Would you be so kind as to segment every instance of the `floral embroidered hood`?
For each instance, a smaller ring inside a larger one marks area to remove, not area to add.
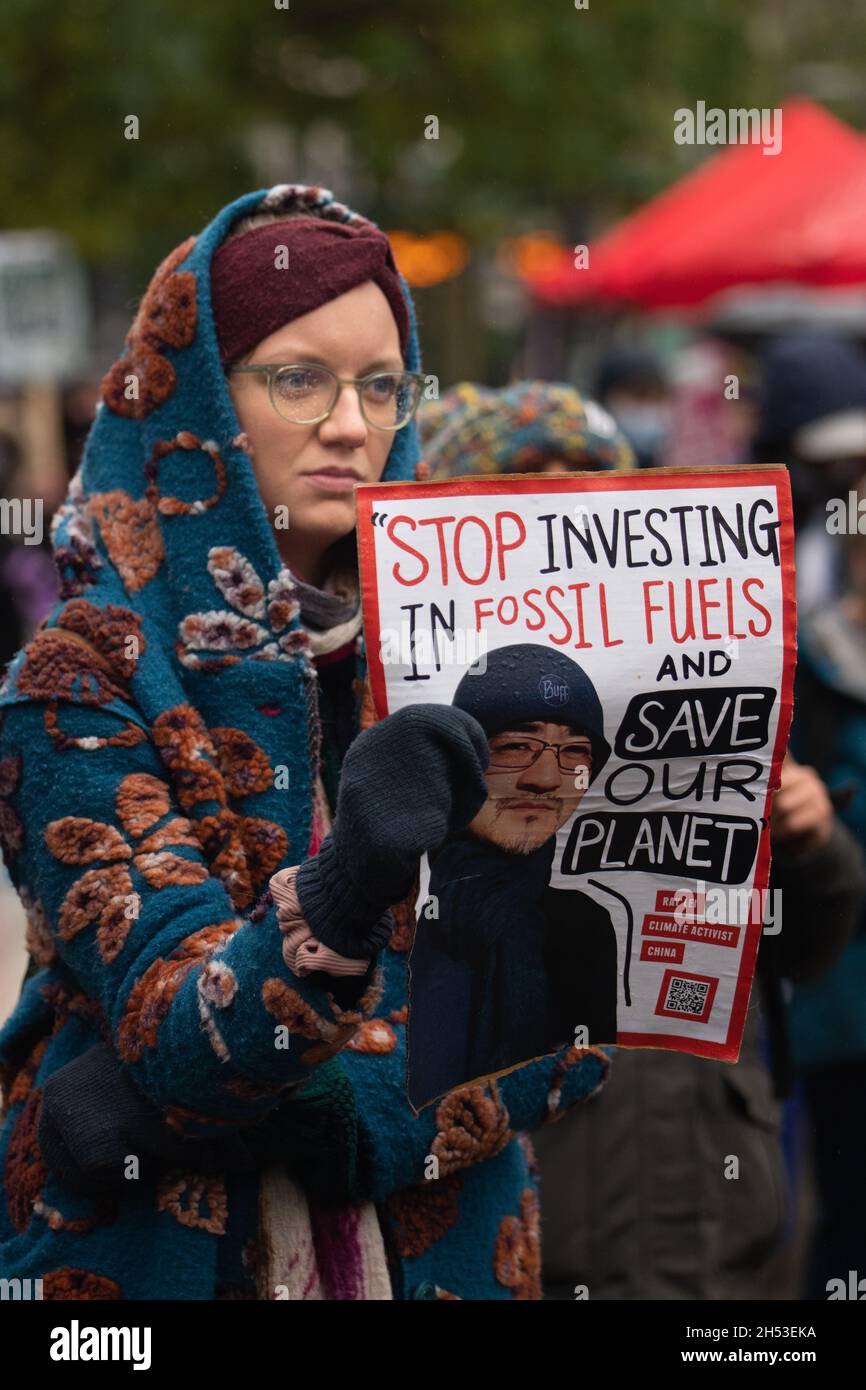
[[[210,263],[215,250],[239,220],[257,213],[302,212],[354,225],[365,221],[325,190],[294,184],[245,195],[221,210],[203,231],[175,248],[158,267],[136,313],[123,352],[102,382],[102,398],[79,469],[51,526],[61,596],[41,628],[11,664],[0,692],[0,709],[22,701],[44,702],[45,727],[58,746],[96,750],[105,744],[153,739],[160,749],[172,790],[194,826],[214,873],[223,878],[238,909],[250,905],[276,867],[303,859],[308,846],[319,744],[315,674],[292,575],[282,563],[220,362],[210,300]],[[383,476],[386,481],[413,478],[418,454],[414,424],[396,434]],[[420,365],[413,306],[404,282],[411,327],[405,365],[415,371]],[[113,714],[109,735],[99,722],[103,711]],[[118,735],[116,715],[123,716],[125,732]]]
[[[344,981],[293,974],[267,887],[270,874],[310,853],[311,805],[319,738],[317,681],[291,575],[282,566],[219,363],[208,295],[210,256],[237,220],[261,209],[305,209],[342,220],[354,217],[319,189],[280,188],[239,199],[161,264],[136,316],[124,352],[104,382],[104,401],[53,535],[63,592],[47,621],[15,659],[0,695],[0,847],[27,914],[31,971],[12,1016],[0,1031],[0,1271],[9,1278],[40,1278],[50,1299],[196,1300],[300,1298],[379,1299],[389,1296],[384,1243],[396,1298],[513,1298],[540,1297],[537,1205],[528,1151],[515,1136],[536,1128],[597,1088],[608,1059],[575,1047],[530,1064],[488,1086],[465,1087],[415,1119],[405,1098],[406,958],[412,920],[408,906],[359,999]],[[60,1071],[87,1058],[100,1040],[179,1138],[255,1137],[276,1144],[279,1160],[256,1173],[154,1168],[115,1192],[79,1193],[52,1169],[40,1135]],[[385,478],[413,476],[415,433],[408,427],[393,442]],[[431,1154],[440,1164],[440,1182],[425,1181]],[[419,366],[413,326],[406,366]]]

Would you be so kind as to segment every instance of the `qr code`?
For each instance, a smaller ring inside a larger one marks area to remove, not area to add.
[[[668,980],[668,989],[664,1005],[665,1010],[702,1018],[705,1014],[710,984],[704,981],[673,976]]]

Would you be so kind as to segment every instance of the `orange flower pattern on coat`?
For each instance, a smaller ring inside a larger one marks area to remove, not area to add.
[[[98,526],[109,557],[120,575],[126,590],[131,594],[140,591],[156,574],[164,558],[164,546],[156,509],[149,496],[137,500],[124,490],[117,489],[106,493],[92,495],[90,502],[90,511]]]
[[[101,383],[104,402],[117,414],[131,419],[143,419],[169,398],[176,385],[176,371],[162,350],[167,347],[178,349],[188,346],[194,340],[197,318],[195,277],[193,273],[176,269],[194,247],[197,238],[190,237],[172,251],[157,268],[139,307],[128,334],[125,354],[111,368]],[[128,377],[136,378],[137,390],[133,399],[127,399]]]
[[[378,1055],[386,1055],[395,1049],[397,1042],[396,1034],[388,1021],[382,1019],[371,1019],[361,1024],[356,1034],[348,1044],[349,1049],[363,1053]]]
[[[437,1133],[431,1146],[431,1153],[438,1158],[440,1175],[445,1176],[498,1154],[507,1144],[512,1136],[509,1126],[509,1116],[494,1082],[454,1090],[442,1100],[436,1111]]]
[[[82,992],[55,981],[47,983],[39,991],[50,1007],[55,1019],[54,1032],[59,1032],[72,1017],[87,1019],[98,1025],[104,1041],[108,1042],[112,1039],[109,1027],[100,1005]]]
[[[363,683],[360,693],[359,732],[363,732],[378,722],[379,717],[376,710],[374,701],[371,681],[368,674]],[[359,693],[358,688],[362,683],[356,679],[355,686],[356,699]]]
[[[24,834],[24,826],[18,813],[9,800],[14,794],[20,780],[23,763],[22,754],[16,753],[0,759],[0,846],[7,864],[22,846]]]
[[[126,608],[110,604],[100,608],[83,599],[71,599],[60,614],[56,626],[38,631],[28,645],[18,678],[18,692],[36,699],[73,699],[85,705],[100,705],[117,698],[128,698],[128,686],[146,646],[139,615]]]
[[[35,1046],[20,1069],[14,1070],[10,1063],[8,1076],[3,1087],[5,1099],[3,1109],[8,1110],[14,1105],[22,1103],[27,1100],[33,1088],[38,1070],[50,1039],[44,1036]]]
[[[218,727],[208,730],[194,706],[182,704],[162,713],[153,723],[153,738],[170,773],[178,803],[189,813],[208,803],[217,805],[215,814],[194,814],[191,823],[212,874],[223,881],[237,911],[247,908],[288,854],[288,836],[277,823],[261,818],[242,815],[228,806],[229,798],[240,799],[273,787],[273,769],[263,750],[243,731],[230,727]]]
[[[133,747],[147,740],[147,733],[141,726],[129,720],[125,720],[125,727],[121,732],[110,735],[84,734],[74,735],[65,734],[61,727],[58,712],[60,703],[54,699],[48,703],[44,711],[43,719],[45,731],[60,751],[66,751],[74,748],[85,751],[92,751],[111,746]]]
[[[226,1188],[224,1178],[214,1175],[186,1174],[174,1172],[168,1174],[160,1181],[157,1191],[157,1210],[170,1212],[181,1225],[220,1235],[225,1234],[227,1215]]]
[[[355,1008],[344,1011],[339,1007],[331,994],[326,994],[333,1018],[325,1018],[316,1013],[300,994],[284,981],[276,978],[266,980],[262,989],[262,999],[268,1011],[292,1033],[296,1033],[314,1043],[301,1054],[301,1060],[305,1065],[313,1066],[329,1059],[341,1050],[370,1016],[381,998],[383,987],[381,971],[377,971]]]
[[[137,980],[130,993],[125,1011],[117,1030],[117,1051],[123,1061],[138,1062],[146,1048],[155,1049],[159,1026],[168,1013],[178,991],[189,973],[204,961],[211,959],[226,943],[234,932],[242,925],[241,919],[234,918],[202,929],[184,940],[167,958],[157,958]]]
[[[545,1124],[558,1122],[569,1108],[561,1106],[562,1093],[566,1077],[571,1068],[592,1054],[603,1063],[598,1085],[583,1098],[584,1103],[598,1093],[605,1085],[610,1065],[610,1057],[598,1046],[580,1047],[572,1046],[558,1059],[551,1076],[547,1098],[547,1114],[543,1122]]]
[[[63,899],[58,916],[58,936],[66,942],[97,920],[97,945],[105,963],[113,962],[123,948],[135,917],[126,912],[134,888],[128,865],[132,864],[151,886],[157,889],[173,885],[192,886],[209,878],[205,866],[173,852],[178,847],[200,848],[189,821],[177,816],[157,830],[157,824],[170,810],[169,789],[166,784],[147,774],[130,774],[121,781],[116,794],[116,813],[132,844],[112,825],[71,815],[49,823],[43,832],[46,843],[53,856],[67,865],[99,864],[76,880]]]
[[[91,519],[86,504],[80,466],[71,481],[66,499],[57,510],[52,521],[52,530],[55,536],[54,558],[59,580],[59,597],[65,600],[81,594],[85,588],[96,582],[96,574],[102,563],[95,546]]]
[[[25,945],[36,966],[41,969],[50,965],[56,960],[57,952],[47,915],[41,901],[32,897],[26,886],[22,885],[19,891],[20,899],[25,912],[26,924]]]
[[[335,1055],[356,1032],[360,1021],[347,1023],[342,1026],[317,1014],[301,995],[284,981],[277,978],[267,979],[262,988],[262,998],[265,1008],[290,1032],[312,1041],[317,1045],[305,1050],[301,1059],[307,1065],[315,1065]]]
[[[107,1277],[75,1267],[63,1267],[45,1273],[43,1277],[42,1300],[100,1301],[119,1300],[123,1297],[121,1286],[115,1281]]]
[[[208,731],[216,751],[217,765],[222,775],[228,797],[241,798],[250,794],[269,790],[273,785],[273,770],[266,756],[252,738],[241,730],[230,727],[213,727]]]
[[[150,458],[145,466],[145,475],[148,481],[147,496],[158,513],[165,516],[199,516],[214,507],[223,495],[227,484],[227,469],[215,441],[201,439],[191,431],[181,430],[172,439],[158,440],[153,445]],[[201,451],[208,456],[213,467],[215,478],[215,488],[209,497],[202,499],[185,500],[176,496],[162,494],[159,485],[159,477],[165,459],[177,451],[186,452]]]
[[[501,1222],[494,1249],[494,1270],[497,1281],[512,1292],[513,1298],[521,1300],[540,1300],[542,1296],[539,1210],[538,1199],[533,1189],[525,1189],[521,1196],[521,1216],[505,1216]]]
[[[309,634],[302,628],[289,628],[300,607],[291,573],[285,568],[265,587],[249,560],[234,547],[219,546],[209,549],[207,568],[217,588],[231,608],[190,614],[179,625],[175,650],[179,661],[188,668],[212,672],[234,664],[246,657],[263,660],[290,660],[309,651]]]
[[[42,1097],[42,1089],[32,1089],[16,1121],[9,1140],[4,1173],[4,1184],[9,1221],[19,1234],[26,1229],[49,1174],[38,1144],[38,1130]]]
[[[171,772],[171,778],[176,797],[182,809],[189,811],[199,803],[213,801],[223,806],[226,800],[222,778],[216,765],[216,751],[203,720],[196,709],[188,704],[181,704],[162,713],[153,721],[152,736],[164,762]]]
[[[445,1178],[414,1185],[388,1197],[386,1205],[391,1222],[397,1251],[401,1258],[413,1258],[421,1255],[428,1250],[457,1223],[459,1212],[459,1193],[462,1183],[462,1175],[456,1174]]]
[[[77,1234],[88,1234],[92,1231],[115,1222],[119,1213],[118,1201],[112,1197],[100,1196],[94,1200],[95,1211],[89,1216],[68,1218],[57,1208],[48,1206],[40,1196],[34,1204],[34,1212],[42,1218],[51,1230],[58,1231],[62,1230]]]
[[[213,440],[203,440],[186,429],[170,439],[155,441],[144,470],[147,484],[144,496],[138,500],[122,488],[92,495],[88,503],[89,518],[97,523],[108,554],[119,574],[128,593],[136,593],[146,586],[159,570],[165,555],[159,516],[200,515],[216,505],[228,485],[226,466]],[[205,499],[185,500],[175,496],[162,496],[159,485],[159,476],[164,459],[177,452],[201,451],[209,457],[215,471],[215,491]]]
[[[410,950],[413,942],[416,922],[415,917],[415,903],[417,899],[417,880],[411,891],[403,901],[390,907],[395,926],[388,943],[388,949],[400,953],[405,953]]]

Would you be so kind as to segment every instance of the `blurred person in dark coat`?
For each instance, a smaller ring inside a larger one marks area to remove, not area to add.
[[[787,333],[769,341],[762,357],[756,438],[752,446],[756,463],[786,463],[790,471],[796,536],[797,594],[800,611],[817,609],[839,593],[843,582],[841,551],[827,532],[827,506],[834,498],[846,498],[866,467],[866,356],[856,344],[836,335],[813,330]]]
[[[605,352],[597,367],[592,393],[601,406],[610,413],[634,450],[639,468],[651,467],[661,462],[672,420],[672,401],[670,384],[660,360],[651,351],[629,347],[618,347]]]

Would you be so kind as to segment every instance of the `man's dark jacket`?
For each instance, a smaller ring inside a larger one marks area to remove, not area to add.
[[[466,833],[452,838],[430,856],[431,870],[427,902],[420,914],[410,961],[409,1098],[416,1110],[455,1086],[556,1050],[574,1038],[576,1026],[585,1025],[590,1043],[613,1043],[616,1037],[617,940],[608,912],[583,892],[550,888],[549,879],[556,846],[555,836],[530,854],[515,854]]]

